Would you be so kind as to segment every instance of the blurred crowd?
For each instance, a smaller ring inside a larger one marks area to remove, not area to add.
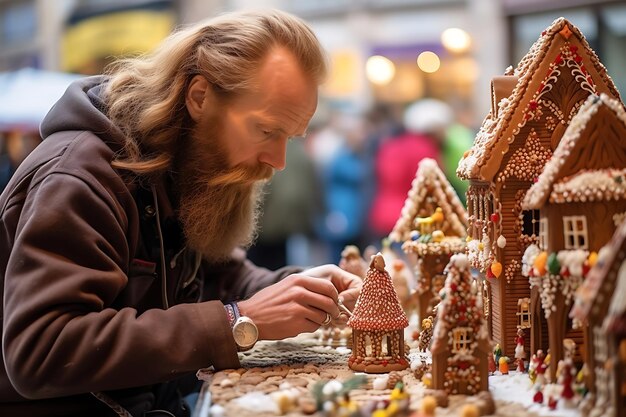
[[[454,172],[463,153],[472,146],[475,131],[461,123],[451,106],[442,101],[428,98],[420,100],[405,107],[397,105],[378,104],[365,114],[325,106],[322,102],[311,124],[306,141],[293,141],[288,145],[287,168],[277,173],[269,184],[266,192],[257,243],[249,252],[249,258],[259,265],[274,269],[286,264],[310,265],[328,262],[338,263],[343,248],[347,245],[354,245],[363,250],[367,247],[381,248],[399,216],[420,161],[424,158],[433,158],[437,161],[463,202],[467,184],[459,180]]]

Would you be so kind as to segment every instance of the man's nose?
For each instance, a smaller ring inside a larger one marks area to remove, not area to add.
[[[264,163],[269,165],[276,170],[282,171],[286,166],[286,153],[288,140],[287,138],[281,139],[273,143],[272,146],[262,152],[259,158],[259,162]]]

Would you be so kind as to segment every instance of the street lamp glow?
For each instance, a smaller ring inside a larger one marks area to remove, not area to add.
[[[366,63],[366,74],[369,81],[375,84],[382,85],[388,84],[393,78],[395,74],[395,66],[393,62],[384,56],[377,55],[369,57]]]
[[[429,73],[433,73],[437,71],[440,66],[440,60],[437,54],[433,52],[429,51],[425,51],[418,55],[417,64],[420,69],[424,72]]]
[[[471,41],[470,35],[465,31],[459,28],[449,28],[444,31],[441,36],[441,40],[444,47],[449,50],[453,52],[459,53],[467,51],[469,48]]]

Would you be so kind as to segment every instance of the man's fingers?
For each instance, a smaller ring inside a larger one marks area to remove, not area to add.
[[[310,291],[327,297],[332,299],[336,305],[338,298],[338,291],[335,287],[332,282],[326,280],[315,278],[310,277],[302,275],[294,275],[297,284],[302,287]]]
[[[353,274],[343,270],[339,268],[335,268],[337,269],[331,274],[330,279],[334,286],[341,292],[347,289],[352,288],[360,288],[362,284],[362,280],[357,276]]]
[[[353,288],[344,291],[340,293],[340,299],[341,297],[343,303],[347,308],[351,310],[354,309],[357,300],[360,293],[360,288]]]
[[[314,310],[317,316],[322,317],[319,323],[323,322],[326,314],[330,314],[331,318],[339,316],[340,311],[336,301],[326,296],[314,292],[310,292],[305,295],[305,299],[303,301],[309,309]]]

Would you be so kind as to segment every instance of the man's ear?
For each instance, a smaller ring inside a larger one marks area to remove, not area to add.
[[[210,84],[203,75],[196,75],[191,80],[187,89],[185,99],[187,111],[188,111],[191,117],[196,123],[199,122],[207,106],[207,101],[211,99],[212,90]]]

